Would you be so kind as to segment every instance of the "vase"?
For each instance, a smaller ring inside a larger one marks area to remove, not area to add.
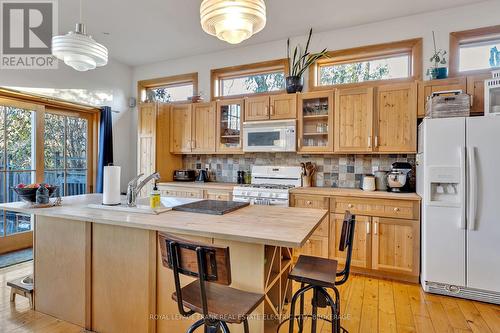
[[[287,76],[286,79],[286,87],[287,93],[294,93],[301,92],[303,88],[303,80],[301,76]]]
[[[448,68],[446,67],[434,67],[428,69],[427,74],[431,80],[436,79],[446,79],[448,76]]]

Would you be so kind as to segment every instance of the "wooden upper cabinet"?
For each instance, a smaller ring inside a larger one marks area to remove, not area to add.
[[[405,84],[385,85],[377,88],[376,99],[374,150],[381,152],[407,153],[416,152],[417,138],[417,83],[403,83]]]
[[[144,173],[146,176],[156,171],[156,134],[157,112],[157,103],[140,103],[138,109],[138,173]],[[147,186],[140,192],[143,194],[148,193],[148,186]]]
[[[249,97],[245,98],[244,115],[244,121],[248,121],[269,120],[269,96],[258,96],[256,97]]]
[[[488,74],[483,74],[467,76],[467,92],[471,97],[471,104],[472,102],[471,110],[471,114],[480,115],[484,114],[484,81],[492,77],[490,73],[486,73]]]
[[[371,226],[370,217],[357,215],[356,219],[351,261],[351,265],[360,268],[369,268],[370,266]],[[337,260],[341,264],[345,264],[346,252],[348,251],[339,251],[339,245],[343,222],[344,216],[343,214],[331,214],[330,219],[330,240],[331,238],[330,247],[330,257]]]
[[[242,152],[242,131],[244,108],[244,99],[232,99],[226,100],[218,101],[216,105],[216,115],[217,113],[216,121],[217,131],[216,152],[222,152],[235,153]]]
[[[297,94],[283,94],[279,95],[270,95],[270,105],[269,107],[270,119],[278,120],[281,119],[295,119],[297,115]]]
[[[418,276],[419,272],[419,259],[420,229],[418,221],[414,220],[410,220],[396,219],[373,217],[372,228],[372,268],[381,271],[385,271]]]
[[[192,115],[192,104],[173,104],[171,110],[170,133],[170,141],[171,145],[170,150],[173,153],[191,153]]]
[[[374,88],[364,88],[342,89],[336,90],[335,99],[335,117],[334,140],[335,152],[368,152],[372,151],[373,108],[374,100]]]
[[[298,153],[333,153],[333,129],[334,123],[333,119],[334,115],[334,91],[324,91],[320,92],[314,92],[298,94]]]
[[[196,103],[192,105],[192,136],[191,151],[194,153],[211,153],[215,152],[216,130],[216,120],[215,103]]]
[[[418,87],[418,112],[417,110],[418,117],[425,117],[425,112],[426,104],[427,100],[432,93],[443,91],[462,90],[463,92],[467,92],[467,81],[465,77],[458,77],[454,78],[450,78],[437,80],[423,81],[419,82]]]

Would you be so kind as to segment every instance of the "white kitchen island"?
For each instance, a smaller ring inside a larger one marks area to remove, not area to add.
[[[255,311],[250,321],[250,331],[257,333],[273,331],[276,320],[264,320],[265,315],[277,316],[283,312],[283,304],[292,291],[286,277],[291,267],[291,248],[301,247],[327,214],[326,210],[269,206],[249,206],[224,215],[211,215],[172,211],[156,215],[94,209],[87,205],[101,203],[101,195],[93,194],[80,196],[64,197],[62,206],[57,207],[33,209],[20,202],[1,204],[2,209],[35,215],[34,248],[35,310],[42,312],[100,333],[184,332],[194,319],[184,319],[178,314],[177,305],[171,298],[174,287],[172,271],[162,266],[157,237],[157,232],[167,232],[186,238],[230,247],[232,287],[266,294],[265,301]],[[231,333],[243,332],[241,325],[230,325]],[[192,280],[186,277],[184,283]]]

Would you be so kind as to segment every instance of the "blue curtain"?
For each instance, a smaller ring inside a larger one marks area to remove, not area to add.
[[[113,163],[113,157],[112,114],[111,108],[107,106],[101,108],[100,123],[99,132],[98,153],[97,180],[96,193],[103,193],[103,176],[104,166],[106,166]]]

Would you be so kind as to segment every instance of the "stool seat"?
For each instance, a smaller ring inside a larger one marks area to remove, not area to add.
[[[207,282],[205,285],[206,296],[208,308],[208,316],[230,323],[240,323],[264,300],[264,295],[240,290],[214,283]],[[200,282],[197,280],[181,288],[183,306],[198,313],[203,313],[200,295]],[[177,301],[177,293],[172,293],[172,299]]]
[[[323,287],[333,287],[335,283],[338,262],[334,260],[310,256],[300,255],[295,265],[289,274],[288,278],[298,282]]]

